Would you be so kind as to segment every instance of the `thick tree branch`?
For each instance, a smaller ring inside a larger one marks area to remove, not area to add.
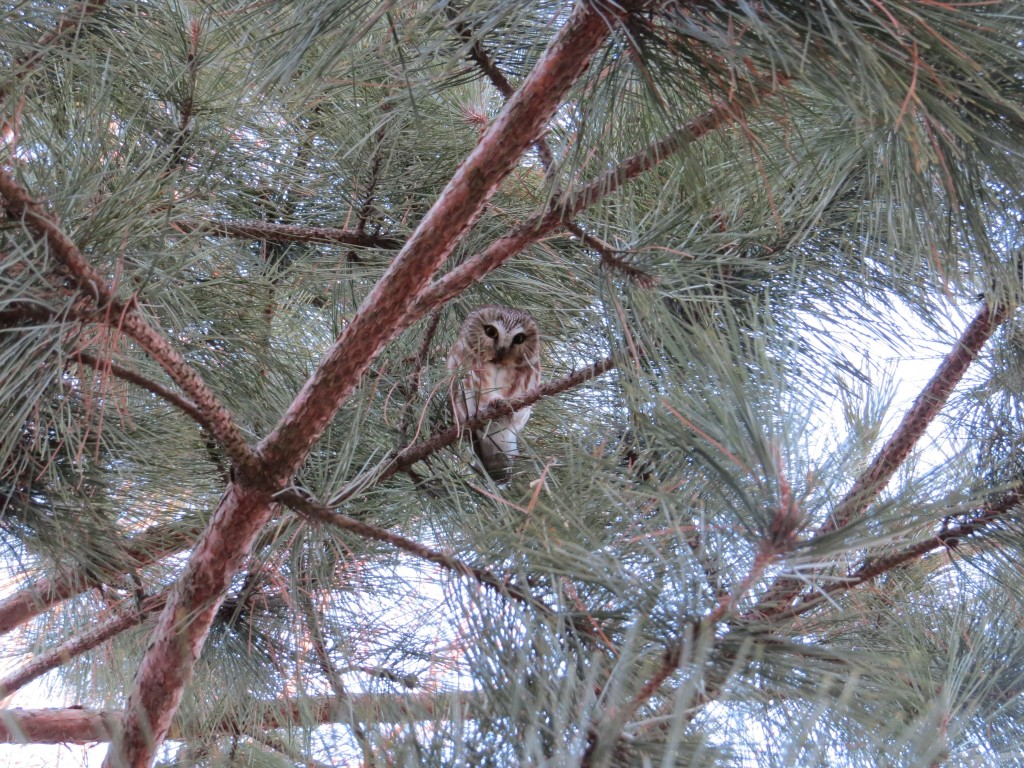
[[[0,743],[51,744],[106,742],[117,736],[121,729],[123,714],[117,711],[76,708],[62,709],[15,709],[0,710]],[[452,717],[458,712],[465,717],[485,703],[482,695],[475,692],[430,693],[358,694],[349,696],[353,711],[365,719],[380,723],[406,723],[412,721],[426,721]],[[320,696],[254,703],[255,712],[236,717],[228,716],[215,725],[214,732],[226,735],[247,735],[248,730],[264,731],[276,729],[338,722],[337,702],[333,696]],[[174,727],[168,734],[169,739],[180,738],[184,735]]]
[[[193,666],[204,643],[213,618],[233,575],[240,569],[260,528],[275,514],[270,493],[284,489],[375,356],[400,331],[411,298],[420,293],[528,147],[540,133],[609,33],[609,14],[622,15],[622,11],[579,3],[535,66],[529,77],[458,170],[293,402],[278,425],[257,447],[258,462],[238,464],[238,484],[229,485],[219,508],[191,556],[145,653],[125,710],[122,737],[112,747],[104,763],[107,768],[143,768],[149,765],[167,734]],[[203,408],[203,404],[190,388],[181,386]]]
[[[171,223],[172,228],[185,234],[195,232],[215,236],[257,240],[263,240],[351,245],[387,249],[396,249],[402,246],[404,240],[392,236],[368,234],[360,231],[326,227],[315,227],[283,224],[252,220],[228,221],[196,221],[178,220]]]
[[[188,395],[202,414],[205,423],[234,462],[244,469],[255,466],[255,457],[229,411],[219,401],[199,375],[161,333],[147,322],[132,302],[124,303],[118,299],[101,274],[90,265],[74,242],[65,234],[56,221],[5,169],[0,168],[0,194],[10,217],[21,220],[26,228],[40,241],[46,244],[48,251],[61,262],[71,277],[105,316],[108,324],[135,340],[170,376],[173,381]]]

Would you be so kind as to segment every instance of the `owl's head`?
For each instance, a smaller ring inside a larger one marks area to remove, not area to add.
[[[535,365],[539,360],[539,334],[536,322],[529,313],[506,306],[496,305],[483,305],[473,310],[464,321],[461,335],[482,362],[510,365]]]

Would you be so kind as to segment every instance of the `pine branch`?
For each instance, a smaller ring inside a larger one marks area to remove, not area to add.
[[[645,288],[652,288],[656,281],[651,275],[619,258],[611,245],[596,237],[585,232],[576,221],[567,221],[565,227],[587,245],[600,255],[602,264],[607,268],[621,273]],[[515,90],[474,33],[471,27],[464,22],[457,22],[455,27],[461,38],[470,45],[468,57],[477,64],[485,75],[506,101],[512,96]],[[542,135],[534,144],[546,174],[550,175],[554,167],[554,156],[546,139]],[[446,10],[449,18],[455,18],[457,12],[455,8],[449,5]]]
[[[119,566],[111,567],[101,576],[93,575],[93,571],[80,567],[60,576],[44,577],[0,601],[0,637],[63,601],[80,594],[126,572],[140,568],[186,549],[192,545],[201,532],[200,526],[177,522],[152,526],[135,537],[122,543],[119,550],[124,559]]]
[[[50,47],[69,31],[80,29],[86,18],[100,9],[106,4],[106,0],[84,0],[75,12],[64,15],[57,27],[42,37],[37,44],[37,49],[30,54],[15,61],[13,69],[16,78],[21,79],[35,68],[46,56]],[[0,85],[0,103],[7,97],[8,89],[4,86]]]
[[[567,376],[544,384],[512,400],[494,403],[459,425],[451,425],[434,433],[428,438],[407,447],[399,452],[377,480],[379,482],[400,471],[404,471],[440,449],[457,441],[465,431],[482,428],[488,423],[500,417],[509,415],[544,398],[553,396],[574,388],[613,369],[616,365],[613,358],[606,358]]]
[[[291,762],[306,766],[306,768],[334,768],[325,763],[303,755],[300,751],[287,744],[284,740],[269,732],[254,732],[246,735],[256,742],[288,758]]]
[[[991,335],[1011,314],[1011,307],[1002,304],[992,309],[985,303],[965,330],[916,399],[889,440],[885,443],[868,468],[857,478],[852,487],[817,531],[815,538],[840,530],[862,515],[902,465],[918,441],[941,410],[952,392]],[[745,618],[756,616],[763,619],[785,611],[803,588],[805,582],[792,577],[783,577],[774,583]]]
[[[187,680],[205,642],[211,622],[231,580],[246,558],[257,534],[275,512],[267,491],[285,487],[376,355],[400,331],[409,298],[420,293],[552,115],[609,34],[609,22],[623,13],[578,3],[521,88],[458,170],[274,429],[257,447],[258,462],[238,466],[239,484],[229,485],[219,508],[196,546],[147,648],[126,705],[122,736],[108,753],[103,766],[147,767],[167,734]]]
[[[314,502],[297,490],[289,489],[276,495],[275,499],[297,511],[307,518],[339,528],[373,540],[380,541],[458,575],[473,579],[483,586],[487,587],[504,597],[524,604],[549,617],[555,616],[550,608],[521,588],[494,574],[486,569],[470,566],[453,556],[432,549],[424,545],[384,529],[331,510],[327,507]]]
[[[92,649],[142,621],[145,616],[162,609],[167,597],[168,589],[160,594],[146,599],[141,606],[136,605],[99,624],[86,632],[32,658],[28,663],[0,678],[0,697],[8,696],[30,682],[76,657]]]
[[[1019,488],[1009,493],[993,504],[987,505],[958,525],[944,528],[935,535],[894,553],[867,559],[847,577],[818,587],[817,591],[805,593],[791,605],[769,614],[773,620],[785,620],[807,612],[836,594],[847,591],[870,581],[894,569],[919,559],[925,555],[938,549],[953,550],[978,533],[998,522],[1007,514],[1020,506],[1024,499],[1024,488]],[[759,623],[763,618],[750,612],[749,621]]]
[[[403,241],[393,236],[368,234],[361,231],[327,227],[315,227],[284,224],[252,220],[226,221],[196,221],[176,220],[170,224],[176,230],[186,234],[193,233],[202,233],[214,236],[258,240],[267,240],[283,242],[304,242],[351,245],[385,249],[396,249],[402,247]]]
[[[49,253],[59,260],[70,276],[95,304],[107,325],[131,337],[169,374],[171,378],[191,399],[202,414],[205,423],[234,462],[241,467],[253,467],[255,457],[229,411],[217,398],[198,374],[168,340],[144,319],[134,302],[124,303],[117,298],[100,273],[91,266],[74,242],[65,234],[56,221],[5,169],[0,168],[0,195],[10,216],[21,220],[26,228],[41,242],[45,243]]]
[[[108,372],[125,381],[147,390],[161,398],[189,416],[201,426],[209,429],[200,410],[191,402],[163,385],[131,369],[121,365],[109,359],[100,359],[91,353],[80,350],[74,353],[76,361],[92,368],[101,373]]]
[[[79,744],[110,741],[122,732],[123,712],[111,710],[95,710],[74,707],[65,709],[0,709],[0,743],[43,744]],[[349,696],[353,711],[362,718],[380,723],[404,724],[410,722],[431,721],[460,712],[466,717],[485,703],[484,696],[477,692],[428,693],[358,694]],[[257,703],[255,713],[236,718],[228,716],[212,726],[215,733],[225,735],[246,735],[251,731],[262,733],[272,730],[315,724],[329,724],[338,722],[336,701],[333,695],[284,699]],[[184,735],[174,727],[167,736],[172,739],[180,739]]]
[[[653,168],[686,146],[722,126],[742,118],[744,111],[762,102],[785,82],[781,77],[770,81],[762,81],[745,95],[717,105],[679,129],[648,146],[585,186],[575,194],[554,202],[548,210],[531,216],[478,254],[454,268],[419,294],[403,321],[402,327],[406,328],[427,313],[450,300],[525,248],[571,220],[581,212],[619,189],[623,184]]]

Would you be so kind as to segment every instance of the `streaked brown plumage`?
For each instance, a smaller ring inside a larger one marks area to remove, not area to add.
[[[495,401],[512,399],[537,386],[541,380],[539,332],[535,319],[527,312],[500,305],[482,305],[472,310],[467,316],[449,355],[447,365],[454,378],[452,392],[453,411],[458,422],[464,421]],[[518,455],[519,436],[533,409],[527,406],[508,417],[501,417],[473,432],[474,449],[488,473],[496,480],[506,477],[511,460]]]

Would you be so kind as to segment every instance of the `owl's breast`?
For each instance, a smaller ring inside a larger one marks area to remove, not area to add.
[[[522,395],[534,385],[539,376],[533,369],[526,366],[503,366],[492,363],[486,363],[475,371],[477,375],[481,400],[485,404],[501,399],[511,399]]]

